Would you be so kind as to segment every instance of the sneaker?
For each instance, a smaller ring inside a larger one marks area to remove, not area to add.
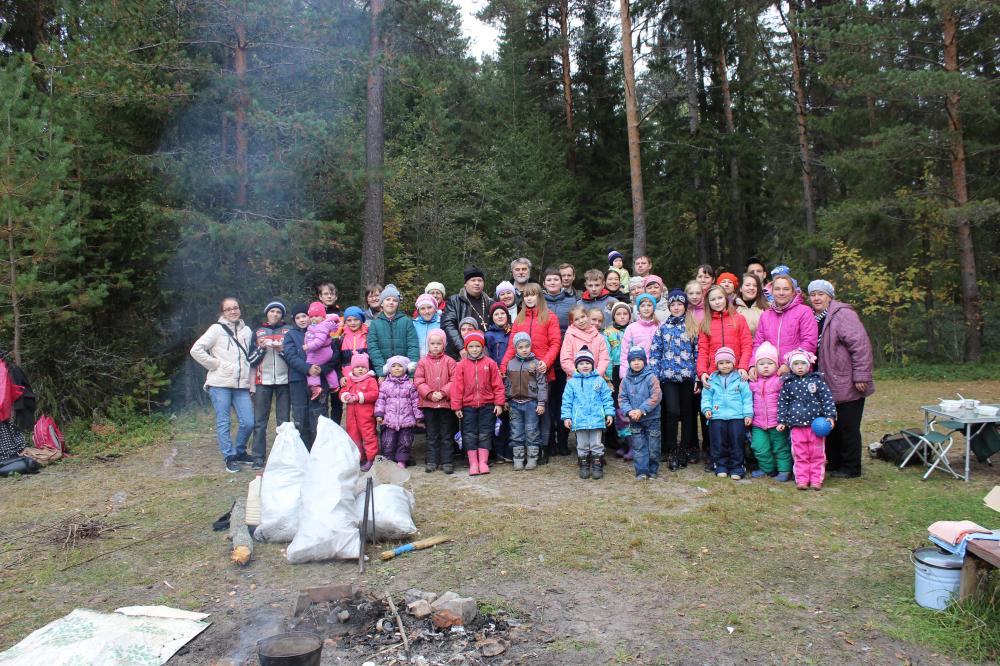
[[[777,482],[787,482],[791,480],[791,472],[778,472],[774,477]]]
[[[758,469],[751,472],[750,476],[752,479],[756,479],[761,478],[768,475],[763,471]]]
[[[225,462],[226,470],[230,473],[236,473],[241,470],[240,466],[234,457]]]
[[[718,471],[715,475],[719,478],[725,478],[728,476],[726,471]]]
[[[251,470],[261,470],[265,468],[265,461],[258,459],[254,459],[251,465]]]
[[[820,491],[822,487],[822,485],[820,484],[818,485],[814,485],[812,486],[813,490],[818,491]]]
[[[734,473],[730,475],[730,479],[737,481],[742,480],[742,477],[743,478],[741,474]]]
[[[648,480],[656,480],[658,477],[656,473],[651,473],[648,478],[650,479]]]
[[[648,479],[647,475],[641,474],[636,476],[636,480],[639,481],[644,481],[648,480]]]
[[[254,458],[245,452],[235,456],[234,460],[238,463],[245,464],[251,464],[254,462]]]

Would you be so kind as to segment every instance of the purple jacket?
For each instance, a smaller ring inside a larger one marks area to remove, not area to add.
[[[385,426],[395,430],[416,426],[417,419],[422,419],[423,415],[419,407],[419,395],[412,381],[405,375],[399,378],[387,376],[380,386],[378,398],[375,405],[375,417],[383,417]]]
[[[871,343],[863,325],[852,307],[844,303],[834,300],[829,306],[824,324],[823,333],[818,354],[818,368],[831,390],[835,403],[849,402],[872,395],[875,390],[872,376],[873,358]],[[866,391],[862,393],[855,388],[854,383],[867,383]]]
[[[818,328],[812,308],[803,304],[801,295],[797,294],[781,314],[772,308],[765,311],[760,318],[754,338],[753,348],[755,352],[764,341],[769,341],[778,349],[779,365],[785,364],[784,355],[800,347],[815,354],[817,346]]]
[[[778,402],[783,382],[780,376],[776,374],[766,378],[762,377],[750,382],[750,387],[753,399],[753,426],[764,429],[772,429],[778,425]]]
[[[316,324],[311,324],[307,327],[304,339],[304,343],[306,354],[306,361],[311,364],[322,365],[330,361],[333,355],[333,351],[331,334],[335,332],[337,328],[336,323],[330,320],[325,320]]]

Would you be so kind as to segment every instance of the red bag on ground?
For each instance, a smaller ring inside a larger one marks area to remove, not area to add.
[[[37,420],[34,429],[32,438],[35,446],[40,449],[53,449],[58,451],[63,454],[66,454],[64,438],[54,421],[49,415],[41,415]]]

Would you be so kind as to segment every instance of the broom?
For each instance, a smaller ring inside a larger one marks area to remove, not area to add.
[[[392,559],[396,556],[407,552],[429,548],[452,540],[450,536],[444,535],[440,535],[420,540],[394,548],[394,549],[382,552],[380,558],[384,561]]]

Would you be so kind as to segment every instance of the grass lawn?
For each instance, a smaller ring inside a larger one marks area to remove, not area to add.
[[[212,613],[212,625],[176,663],[211,663],[223,656],[242,662],[268,623],[289,614],[299,587],[335,580],[354,580],[369,590],[453,589],[525,620],[523,640],[502,657],[523,663],[928,663],[994,661],[1000,658],[1000,593],[994,581],[973,603],[938,614],[913,604],[912,549],[926,545],[926,527],[935,520],[969,518],[990,527],[1000,524],[1000,517],[982,505],[982,496],[1000,480],[1000,469],[973,463],[971,484],[936,473],[923,482],[919,471],[866,460],[861,480],[830,480],[820,493],[770,481],[734,482],[703,474],[700,465],[640,485],[622,461],[612,460],[602,482],[577,480],[574,458],[564,457],[534,472],[514,473],[509,466],[495,466],[489,476],[468,478],[463,467],[452,477],[412,467],[416,522],[423,536],[451,533],[455,542],[370,566],[362,577],[350,563],[287,564],[279,544],[258,544],[247,570],[230,566],[225,538],[208,527],[245,489],[251,473],[227,474],[220,463],[205,414],[180,417],[168,428],[100,430],[101,441],[113,442],[117,457],[97,459],[108,446],[87,445],[84,455],[30,477],[0,480],[5,519],[0,535],[0,649],[7,648],[35,628],[80,606],[109,611],[123,605],[160,603]],[[957,392],[1000,402],[1000,381],[931,382],[882,380],[865,413],[865,442],[922,421],[918,406]],[[98,538],[66,549],[59,531],[42,529],[81,513],[121,527]]]

